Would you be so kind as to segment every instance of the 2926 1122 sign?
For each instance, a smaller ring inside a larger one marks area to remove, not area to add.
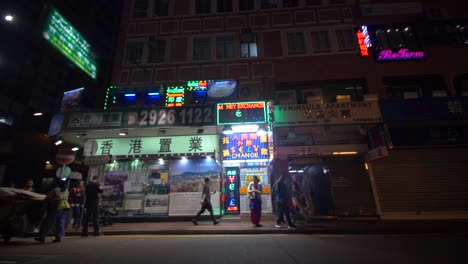
[[[195,106],[191,107],[171,108],[159,108],[137,109],[125,113],[122,122],[122,127],[147,127],[170,126],[186,126],[211,125],[215,124],[215,112],[213,106]]]

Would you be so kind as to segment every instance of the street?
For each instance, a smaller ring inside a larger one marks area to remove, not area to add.
[[[48,243],[42,244],[34,242],[32,238],[14,238],[10,244],[0,244],[0,264],[11,263],[33,263],[42,264],[61,263],[65,264],[86,263],[114,264],[119,263],[218,263],[266,263],[270,264],[277,263],[285,264],[294,263],[435,263],[467,263],[468,255],[466,248],[468,238],[464,234],[440,235],[293,235],[283,234],[277,235],[265,234],[257,235],[143,235],[121,236],[104,236],[96,238],[67,237],[60,243],[50,243],[52,237],[48,237]]]

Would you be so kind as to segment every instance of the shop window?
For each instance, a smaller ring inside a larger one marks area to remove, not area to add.
[[[264,9],[268,9],[277,8],[278,6],[277,2],[279,1],[276,0],[261,0],[261,8]]]
[[[324,30],[325,31],[319,31],[313,32],[311,33],[312,39],[312,44],[313,52],[316,53],[324,53],[329,52],[331,51],[330,44],[329,32]]]
[[[306,5],[309,6],[313,6],[322,5],[322,0],[306,0]]]
[[[242,11],[254,10],[255,8],[255,1],[249,0],[239,0],[239,10]]]
[[[356,46],[355,33],[353,29],[337,29],[335,30],[338,44],[338,47],[339,51],[346,51],[355,50]]]
[[[166,44],[166,40],[155,40],[154,38],[149,40],[149,57],[148,62],[151,63],[165,62]]]
[[[438,75],[433,76],[399,77],[384,78],[384,85],[387,98],[395,98],[406,99],[422,97],[432,97],[434,91],[445,90],[445,86],[443,77]]]
[[[464,24],[460,23],[461,24],[454,25],[450,25],[448,28],[448,34],[449,42],[455,44],[468,44],[468,24]]]
[[[468,96],[468,74],[464,74],[454,78],[453,85],[454,89],[455,88],[457,95],[462,96]]]
[[[360,80],[354,81],[338,81],[322,82],[300,83],[284,84],[278,89],[290,90],[294,90],[298,91],[298,103],[302,104],[321,103],[331,103],[339,101],[352,101],[352,102],[364,100],[364,94],[366,94],[366,87],[364,82]]]
[[[232,0],[217,0],[217,12],[232,12]]]
[[[408,27],[396,28],[380,29],[375,32],[376,37],[379,44],[378,49],[387,49],[396,50],[404,48],[413,49],[419,49],[419,45],[416,37],[411,27],[407,26]]]
[[[297,104],[296,90],[283,90],[281,91],[276,91],[276,102],[279,104]]]
[[[168,16],[169,4],[169,0],[154,0],[154,7],[153,12],[154,16],[156,16],[163,17]]]
[[[290,32],[292,33],[287,33],[288,47],[288,54],[303,54],[305,53],[304,34],[301,32]]]
[[[216,59],[230,59],[234,57],[234,37],[232,36],[218,36],[216,39]]]
[[[193,39],[193,60],[195,61],[206,60],[210,60],[211,58],[211,45],[210,41],[211,41],[209,37],[198,37]]]
[[[133,11],[133,18],[143,18],[147,17],[148,4],[148,0],[134,0]]]
[[[300,1],[297,0],[283,0],[283,7],[296,7],[298,6],[298,2]]]
[[[211,13],[211,0],[196,0],[196,13],[198,14],[202,14]]]
[[[143,41],[130,41],[127,43],[126,52],[125,63],[128,64],[140,64],[141,62],[143,50]]]
[[[256,57],[258,56],[257,45],[257,38],[255,33],[245,33],[241,34],[240,39],[241,57],[244,58],[252,57]]]

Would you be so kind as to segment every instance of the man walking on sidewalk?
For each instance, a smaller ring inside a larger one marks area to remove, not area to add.
[[[277,216],[275,228],[279,228],[283,227],[283,223],[285,223],[285,217],[289,228],[293,228],[297,227],[291,221],[289,206],[288,204],[289,196],[286,183],[284,181],[284,176],[282,172],[274,185],[273,190],[276,202],[277,208]]]
[[[95,175],[97,176],[93,176],[92,181],[87,184],[85,188],[85,214],[81,237],[88,237],[88,224],[90,219],[93,218],[94,236],[100,236],[99,227],[99,194],[103,192],[102,188],[99,182],[99,176]]]
[[[205,184],[203,185],[203,189],[202,196],[200,201],[201,205],[201,209],[200,210],[192,221],[193,225],[198,225],[197,221],[200,215],[206,210],[210,211],[209,212],[214,225],[216,225],[220,222],[215,219],[215,218],[213,214],[213,210],[211,202],[211,194],[217,193],[215,189],[212,193],[210,190],[210,181],[209,177],[204,179]]]

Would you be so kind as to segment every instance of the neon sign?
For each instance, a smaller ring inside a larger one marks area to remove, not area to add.
[[[361,52],[361,56],[369,56],[369,52],[368,48],[372,47],[372,45],[367,27],[363,25],[356,33],[360,50]]]
[[[237,124],[258,123],[262,123],[267,122],[266,109],[266,104],[263,100],[258,102],[247,102],[227,103],[223,103],[217,104],[218,124]]]
[[[269,159],[268,135],[259,135],[255,132],[249,132],[247,133],[236,133],[229,135],[224,135],[222,139],[222,160],[248,160]]]
[[[378,61],[394,61],[411,60],[422,59],[426,56],[425,55],[423,51],[419,51],[411,52],[406,48],[404,48],[397,51],[393,51],[389,49],[382,50],[378,53],[377,60]]]
[[[175,86],[171,87],[167,87],[166,94],[166,107],[180,107],[184,105],[185,87],[181,86]]]
[[[239,212],[239,168],[237,167],[227,167],[226,170],[226,213],[229,214],[238,214]]]

